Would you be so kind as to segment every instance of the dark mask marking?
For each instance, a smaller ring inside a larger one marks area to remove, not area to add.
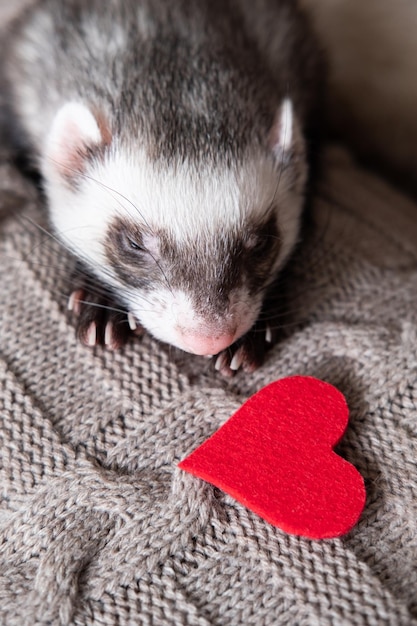
[[[271,215],[263,224],[247,225],[243,233],[223,233],[220,229],[218,236],[207,242],[193,241],[180,245],[164,231],[157,234],[159,250],[157,258],[151,253],[141,249],[144,244],[145,229],[126,219],[116,218],[109,229],[105,244],[106,255],[120,280],[128,286],[149,291],[159,285],[184,291],[191,297],[196,311],[203,315],[221,316],[228,310],[230,293],[245,284],[250,294],[256,295],[263,292],[270,281],[272,268],[280,249],[280,237],[275,215]]]
[[[118,217],[114,219],[108,230],[105,242],[105,249],[106,255],[113,269],[120,280],[127,285],[139,289],[148,290],[161,279],[161,270],[154,255],[147,251],[144,245],[144,236],[146,229],[140,227],[132,221]]]

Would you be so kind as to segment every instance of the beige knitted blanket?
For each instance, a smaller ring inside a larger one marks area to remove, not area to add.
[[[0,165],[0,268],[2,289],[0,299],[0,624],[5,626],[64,625],[285,625],[306,626],[349,625],[372,626],[417,624],[417,207],[373,177],[359,170],[342,151],[331,149],[327,155],[323,179],[313,208],[313,227],[293,268],[291,303],[293,321],[263,367],[253,375],[240,374],[228,382],[215,373],[205,359],[178,353],[149,338],[134,340],[120,353],[83,347],[74,338],[73,321],[66,309],[70,260],[44,232],[45,216],[35,191],[3,160]],[[309,374],[329,381],[345,393],[351,410],[350,424],[339,451],[360,470],[366,481],[367,503],[360,522],[347,537],[319,542],[289,536],[265,522],[219,490],[177,469],[177,462],[214,432],[251,394],[273,380],[293,374]]]

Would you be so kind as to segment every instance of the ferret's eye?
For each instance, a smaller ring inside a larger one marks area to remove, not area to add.
[[[129,237],[126,237],[126,240],[130,249],[136,252],[146,252],[145,248],[141,245]]]
[[[254,251],[258,253],[259,253],[265,250],[268,246],[268,242],[266,238],[260,238],[254,247]]]
[[[256,236],[258,237],[252,237],[249,243],[250,247],[250,249],[254,254],[259,255],[265,252],[268,248],[269,243],[267,237],[260,237]]]

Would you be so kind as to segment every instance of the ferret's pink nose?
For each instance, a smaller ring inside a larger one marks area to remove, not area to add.
[[[235,338],[235,332],[226,332],[216,336],[206,336],[198,334],[193,334],[189,333],[181,335],[181,342],[183,349],[197,355],[213,355],[217,354],[232,344]]]

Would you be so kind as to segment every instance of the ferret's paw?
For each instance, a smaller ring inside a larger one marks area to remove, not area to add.
[[[221,373],[224,377],[232,377],[240,370],[251,373],[261,366],[264,360],[266,352],[271,346],[275,338],[270,326],[262,324],[256,324],[254,328],[229,347],[214,357],[215,369]]]
[[[132,333],[141,335],[142,329],[131,314],[121,310],[108,294],[103,293],[99,294],[90,293],[86,288],[80,288],[72,292],[68,302],[68,308],[77,316],[76,323],[76,336],[85,345],[91,347],[98,345],[106,346],[113,350],[117,350],[127,342]]]

